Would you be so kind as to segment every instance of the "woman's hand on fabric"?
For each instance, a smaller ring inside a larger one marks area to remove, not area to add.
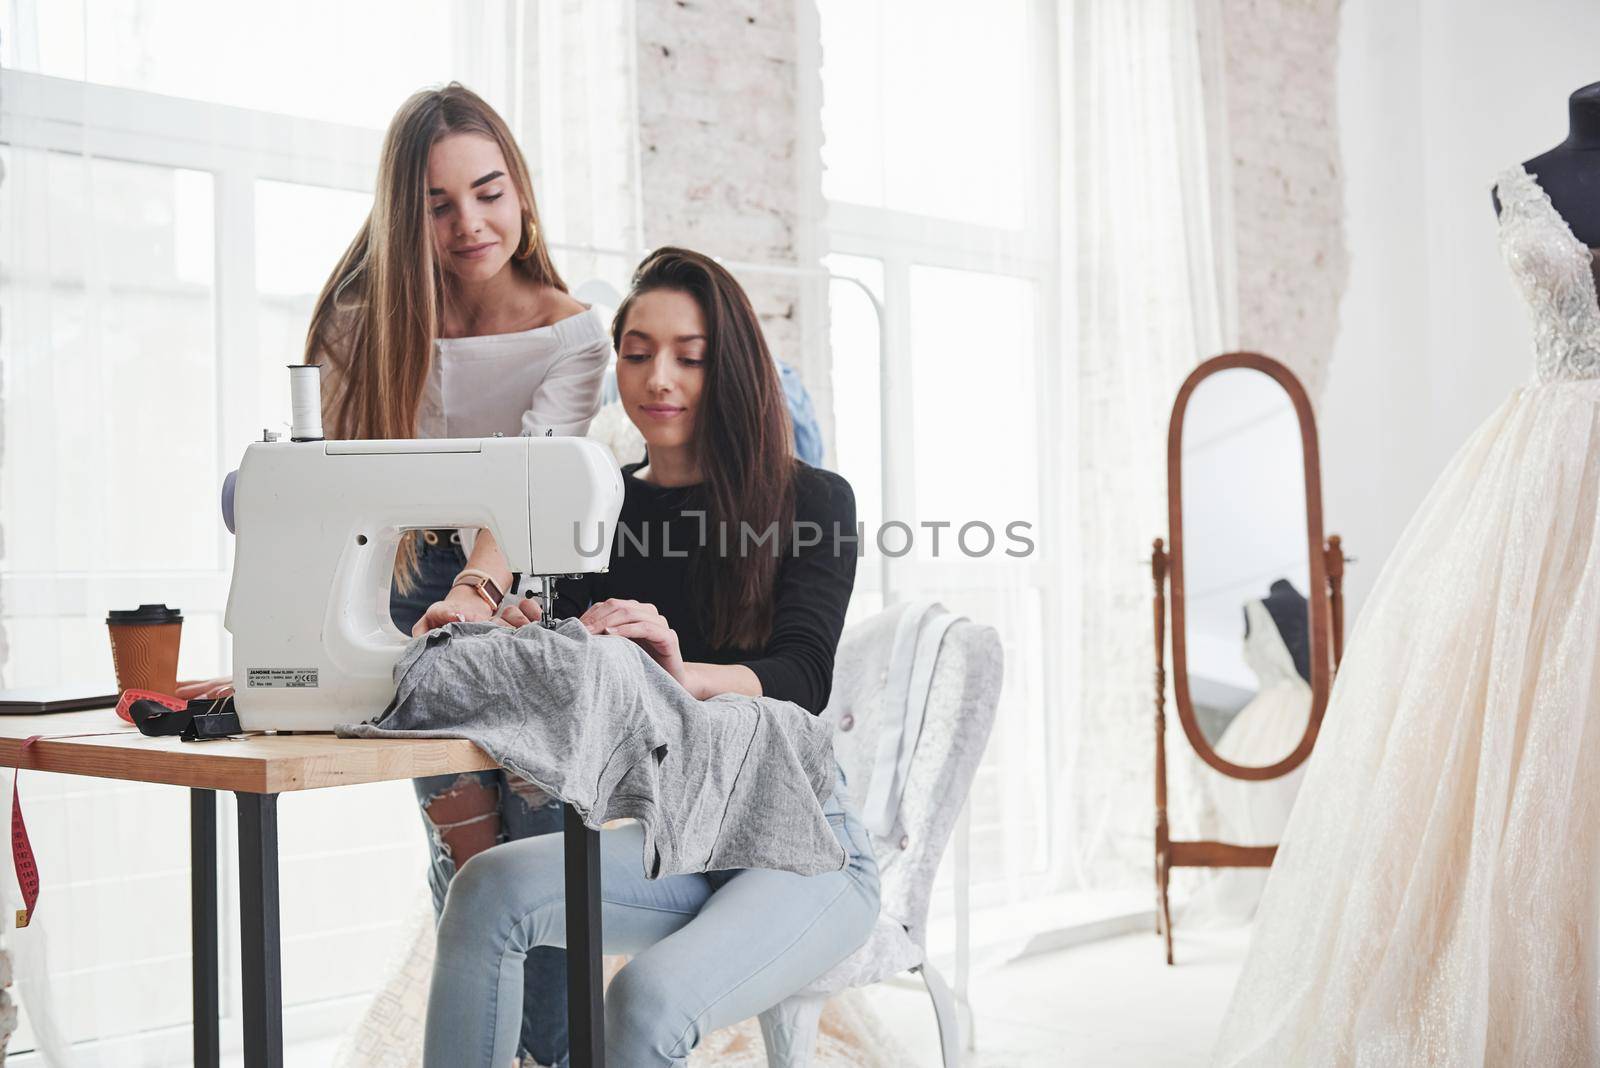
[[[417,636],[454,622],[477,622],[490,620],[494,615],[485,600],[467,586],[455,586],[444,599],[431,605],[413,627],[412,635]]]
[[[234,691],[232,677],[220,677],[211,679],[186,681],[177,683],[173,696],[185,700],[214,700],[231,695]]]
[[[591,605],[578,619],[592,633],[604,633],[607,627],[633,621],[651,619],[666,621],[654,604],[623,598],[610,598]]]
[[[654,605],[626,599],[614,598],[592,605],[579,620],[591,633],[617,635],[630,639],[640,646],[665,670],[686,689],[690,689],[690,680],[681,654],[678,636]]]
[[[497,620],[512,628],[519,628],[539,621],[542,617],[542,608],[538,600],[532,597],[525,597],[506,607]]]

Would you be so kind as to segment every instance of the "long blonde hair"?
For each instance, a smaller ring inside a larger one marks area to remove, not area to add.
[[[545,244],[526,162],[503,119],[481,97],[457,83],[417,92],[402,105],[389,125],[382,149],[372,209],[318,296],[306,340],[305,363],[327,363],[334,373],[335,389],[324,400],[325,421],[331,438],[405,438],[415,436],[418,411],[442,317],[447,284],[436,256],[426,196],[428,158],[433,145],[448,134],[475,133],[490,137],[500,149],[522,208],[522,236],[511,265],[533,282],[566,291]]]
[[[307,364],[325,364],[332,373],[322,401],[328,437],[352,439],[410,438],[416,436],[418,412],[443,314],[448,282],[436,256],[426,194],[429,153],[435,142],[450,134],[473,133],[491,138],[501,151],[522,209],[522,235],[510,265],[530,280],[565,292],[567,288],[553,265],[543,237],[526,162],[503,119],[481,97],[457,83],[415,93],[396,111],[383,142],[372,209],[318,295],[308,331],[304,359]],[[401,592],[410,592],[417,571],[415,538],[402,540],[395,577]]]

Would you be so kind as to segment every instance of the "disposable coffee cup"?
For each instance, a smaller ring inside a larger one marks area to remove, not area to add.
[[[147,604],[133,610],[111,610],[107,618],[115,672],[119,691],[142,689],[170,695],[175,691],[182,620],[181,611],[162,604]]]

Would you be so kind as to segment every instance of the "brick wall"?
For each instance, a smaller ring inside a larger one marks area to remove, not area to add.
[[[640,0],[635,9],[642,230],[646,247],[678,244],[742,263],[817,267],[820,245],[812,224],[821,216],[821,172],[811,128],[821,120],[811,84],[817,78],[817,49],[801,47],[801,30],[815,34],[815,14],[792,0]],[[826,290],[796,275],[740,269],[735,272],[751,297],[774,355],[797,367],[825,412],[827,365],[825,346]]]
[[[1335,104],[1339,0],[1220,0],[1220,18],[1210,25],[1220,38],[1207,43],[1220,59],[1222,85],[1207,85],[1220,111],[1228,158],[1222,189],[1235,280],[1239,347],[1275,356],[1293,368],[1314,400],[1320,396],[1337,331],[1339,303],[1348,275],[1348,257],[1344,240],[1342,180]]]

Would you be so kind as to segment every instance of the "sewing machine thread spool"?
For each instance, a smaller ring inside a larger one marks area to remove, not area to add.
[[[320,365],[297,364],[289,365],[291,398],[291,421],[290,440],[296,442],[319,441],[324,439],[321,418]]]

